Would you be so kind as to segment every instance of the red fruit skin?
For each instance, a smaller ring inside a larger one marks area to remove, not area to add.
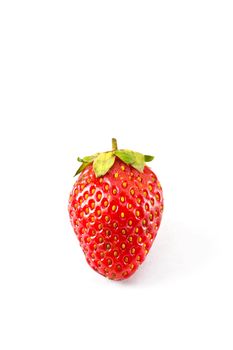
[[[111,279],[120,280],[130,277],[144,260],[150,249],[157,234],[161,221],[163,209],[163,195],[161,186],[156,176],[146,165],[142,174],[130,165],[125,164],[117,158],[112,168],[102,177],[96,178],[93,169],[93,165],[89,165],[79,176],[73,187],[70,197],[68,206],[71,223],[80,243],[89,265],[96,271],[102,275]]]

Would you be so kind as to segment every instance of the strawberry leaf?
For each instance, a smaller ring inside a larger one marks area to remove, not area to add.
[[[83,158],[78,157],[77,160],[80,162],[90,163],[90,162],[94,161],[94,159],[100,154],[98,153],[95,154],[90,156],[86,156]]]
[[[78,175],[80,173],[90,164],[92,163],[82,163],[81,165],[76,172],[74,176],[74,177]]]
[[[114,152],[117,157],[121,159],[124,163],[128,164],[132,164],[134,162],[135,158],[134,154],[135,152],[128,150],[117,150]]]
[[[105,175],[112,166],[113,165],[115,160],[115,156],[113,152],[105,152],[107,153],[102,153],[97,156],[94,161],[93,166],[96,177],[99,177]]]
[[[154,158],[154,156],[146,155],[144,155],[144,158],[145,162],[149,162],[153,160]]]
[[[115,153],[115,155],[127,164],[129,164],[136,169],[141,172],[143,171],[144,167],[144,155],[140,153],[131,151],[129,150],[116,150]]]
[[[140,172],[143,172],[145,164],[145,162],[151,162],[155,157],[148,155],[144,155],[140,153],[125,149],[117,150],[117,143],[116,139],[112,139],[112,151],[103,153],[97,153],[93,155],[80,158],[78,156],[77,160],[82,163],[81,165],[75,174],[75,176],[83,171],[89,164],[93,163],[93,167],[96,177],[99,177],[105,175],[113,165],[115,161],[116,156],[125,163],[130,165],[136,169]]]
[[[95,154],[90,156],[87,156],[83,158],[83,162],[87,162],[88,163],[93,162],[95,158],[100,154],[98,153]]]
[[[142,172],[144,168],[144,155],[140,153],[136,152],[134,152],[134,161],[131,165],[140,172]]]

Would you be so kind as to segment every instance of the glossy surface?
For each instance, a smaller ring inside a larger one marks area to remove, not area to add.
[[[94,174],[92,165],[88,166],[80,175],[73,187],[69,202],[69,212],[71,223],[78,238],[85,255],[88,263],[94,270],[111,279],[120,280],[130,277],[144,260],[155,238],[161,222],[163,207],[163,196],[161,186],[155,174],[146,166],[143,173],[140,173],[129,165],[128,165],[117,159],[113,166],[105,176],[98,178]]]

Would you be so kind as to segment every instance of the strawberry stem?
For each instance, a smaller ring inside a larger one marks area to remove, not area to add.
[[[117,140],[114,138],[112,138],[112,151],[116,151],[118,149],[117,144]]]

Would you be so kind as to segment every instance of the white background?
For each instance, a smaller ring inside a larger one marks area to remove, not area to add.
[[[206,0],[186,1],[103,1],[1,0],[0,5],[0,213],[0,344],[1,350],[16,349],[57,349],[140,349],[232,349],[232,305],[233,227],[232,221],[233,175],[232,167],[233,67],[233,1],[210,1]],[[132,278],[123,282],[108,281],[89,268],[70,225],[66,204],[74,181],[73,175],[77,167],[76,157],[107,150],[111,147],[111,137],[117,137],[119,146],[155,156],[151,166],[158,176],[164,189],[165,210],[161,229],[146,261]]]

